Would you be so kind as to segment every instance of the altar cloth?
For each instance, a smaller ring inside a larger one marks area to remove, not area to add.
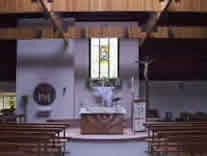
[[[126,110],[125,108],[120,106],[112,107],[99,107],[93,106],[95,107],[82,107],[80,110],[80,114],[126,114]]]

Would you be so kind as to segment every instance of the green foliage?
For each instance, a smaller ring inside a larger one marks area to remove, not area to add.
[[[15,102],[14,97],[10,97],[8,103],[10,109],[15,109],[16,104],[16,100]]]
[[[99,86],[103,86],[104,84],[105,88],[107,85],[108,87],[111,86],[120,88],[121,86],[121,80],[119,78],[115,79],[101,78],[103,79],[88,79],[87,81],[87,85],[86,83],[87,87],[91,88],[89,87]]]

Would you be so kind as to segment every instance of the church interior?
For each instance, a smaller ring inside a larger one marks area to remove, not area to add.
[[[207,155],[207,25],[207,0],[201,0],[11,0],[0,0],[0,46],[1,50],[0,59],[0,69],[1,73],[0,80],[0,156],[122,156],[188,156]]]

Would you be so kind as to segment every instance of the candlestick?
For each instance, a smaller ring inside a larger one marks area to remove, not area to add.
[[[134,80],[134,76],[132,76],[131,81],[131,92],[134,93],[135,91],[135,87],[134,84],[135,86]]]

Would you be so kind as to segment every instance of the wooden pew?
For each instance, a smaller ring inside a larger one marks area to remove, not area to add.
[[[54,155],[54,156],[60,152],[64,153],[65,143],[67,140],[65,133],[66,128],[70,125],[56,124],[49,124],[29,123],[25,124],[7,123],[2,123],[4,124],[0,124],[0,155],[4,155],[8,156],[13,154],[18,155],[28,156],[29,155],[34,155],[38,156],[42,155],[46,156],[50,156]],[[60,132],[63,132],[64,136],[60,136]],[[12,152],[8,152],[8,149],[12,150],[10,151]]]
[[[58,142],[60,143],[63,142],[64,144],[64,148],[65,146],[65,138],[67,141],[66,134],[66,129],[70,126],[69,124],[51,123],[43,123],[45,124],[39,123],[26,123],[22,124],[10,123],[7,123],[3,124],[3,129],[4,131],[7,126],[7,130],[12,130],[14,128],[18,131],[27,130],[28,127],[30,129],[27,131],[33,132],[31,131],[35,131],[37,130],[43,132],[52,131],[56,132],[58,136],[60,136],[61,136],[61,140],[60,141],[60,137],[59,137]],[[0,126],[0,131],[2,130]],[[61,132],[62,134],[62,135],[60,134]]]
[[[50,128],[54,129],[56,128],[58,129],[59,127],[60,131],[63,130],[63,136],[67,136],[65,135],[66,133],[66,129],[70,127],[70,124],[66,124],[54,123],[4,123],[0,125],[3,125],[1,126],[12,127],[25,127],[30,128],[28,127],[33,128],[37,127],[39,128],[43,128],[47,129],[45,128]]]
[[[11,152],[17,151],[15,152],[20,152],[33,153],[37,155],[42,155],[43,153],[45,154],[50,152],[52,154],[58,153],[61,149],[61,146],[51,143],[51,137],[49,136],[40,136],[34,135],[36,136],[26,135],[20,135],[12,134],[14,135],[9,134],[5,135],[0,136],[0,152],[7,152],[7,148],[11,150]]]
[[[184,152],[193,153],[191,152],[198,153],[207,153],[207,148],[203,148],[207,146],[207,122],[170,122],[166,123],[160,122],[155,122],[153,123],[146,123],[145,126],[147,128],[148,132],[148,137],[147,139],[149,147],[149,151],[156,154],[162,152],[168,153],[171,152]]]

